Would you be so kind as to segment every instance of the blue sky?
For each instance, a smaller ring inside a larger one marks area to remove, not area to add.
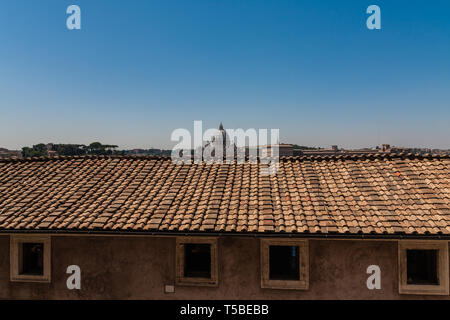
[[[450,1],[344,1],[182,0],[151,1],[49,0],[38,1],[0,0],[0,146],[14,149],[41,142],[68,143],[89,143],[93,141],[118,144],[122,148],[171,147],[170,134],[176,128],[193,129],[193,120],[202,120],[205,128],[217,127],[221,120],[226,128],[279,128],[282,142],[325,147],[333,144],[353,148],[389,143],[393,145],[450,148]],[[71,4],[80,5],[83,29],[70,31],[66,27],[66,8]],[[373,3],[381,8],[381,30],[367,30],[365,9]]]

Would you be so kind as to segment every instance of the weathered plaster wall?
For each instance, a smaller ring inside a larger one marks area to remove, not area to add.
[[[219,256],[219,286],[215,288],[208,287],[176,286],[175,293],[164,294],[164,284],[175,284],[175,238],[165,237],[52,236],[52,283],[26,283],[10,282],[9,251],[9,236],[0,236],[0,298],[19,299],[400,299],[421,298],[436,299],[449,298],[449,296],[433,296],[399,295],[397,279],[397,241],[349,240],[310,240],[310,287],[308,291],[260,289],[260,258],[259,239],[251,237],[221,237],[218,242]],[[81,290],[68,290],[66,286],[66,267],[72,263],[81,267]],[[367,275],[366,270],[372,263],[381,267],[381,290],[368,290],[366,286]]]

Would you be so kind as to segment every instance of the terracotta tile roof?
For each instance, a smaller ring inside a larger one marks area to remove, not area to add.
[[[294,157],[281,158],[279,173],[268,177],[260,175],[260,164],[194,164],[176,165],[166,158],[142,157],[65,157],[5,160],[0,160],[0,230],[58,230],[137,231],[228,232],[251,233],[262,232],[364,234],[450,234],[450,156],[435,156],[374,154],[358,156]]]

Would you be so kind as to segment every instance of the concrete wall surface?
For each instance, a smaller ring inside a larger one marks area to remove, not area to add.
[[[175,286],[176,237],[135,236],[51,236],[51,283],[10,282],[10,236],[3,234],[0,238],[0,298],[5,299],[419,299],[449,299],[449,296],[399,295],[398,287],[397,240],[309,240],[309,290],[261,289],[260,240],[255,237],[222,236],[218,238],[218,267],[219,285],[215,287],[193,286]],[[66,281],[69,276],[65,269],[70,265],[78,265],[81,269],[81,290],[69,290],[66,285]],[[381,270],[381,290],[369,290],[365,284],[369,276],[366,272],[369,265],[378,265]],[[164,285],[175,285],[174,293],[164,293]]]

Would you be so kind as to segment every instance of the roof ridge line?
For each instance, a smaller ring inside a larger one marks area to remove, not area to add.
[[[363,160],[367,159],[371,160],[388,158],[392,159],[396,158],[423,159],[446,159],[450,158],[450,154],[410,153],[403,152],[399,153],[381,153],[373,152],[375,153],[357,154],[343,154],[321,155],[310,155],[288,156],[281,156],[278,158],[282,161],[311,160],[322,161],[326,160],[330,161],[335,160]],[[140,159],[171,160],[171,156],[143,155],[79,155],[69,156],[60,155],[56,156],[27,157],[23,158],[14,157],[8,158],[1,158],[0,163],[17,162],[30,162],[47,161],[66,160],[89,159]],[[248,161],[252,157],[246,156],[244,161]]]
[[[143,155],[73,155],[69,156],[61,155],[51,156],[27,157],[21,158],[17,157],[5,158],[0,158],[0,162],[32,162],[45,161],[66,160],[89,159],[153,159],[168,160],[172,158],[169,156]]]
[[[284,156],[279,158],[284,161],[289,160],[356,160],[367,159],[372,160],[379,159],[392,158],[427,159],[431,159],[450,158],[450,154],[444,153],[446,154],[414,153],[409,153],[405,152],[397,153],[382,153],[372,152],[374,153],[356,154],[350,154],[352,153],[344,154],[320,155],[310,155],[288,156]]]

